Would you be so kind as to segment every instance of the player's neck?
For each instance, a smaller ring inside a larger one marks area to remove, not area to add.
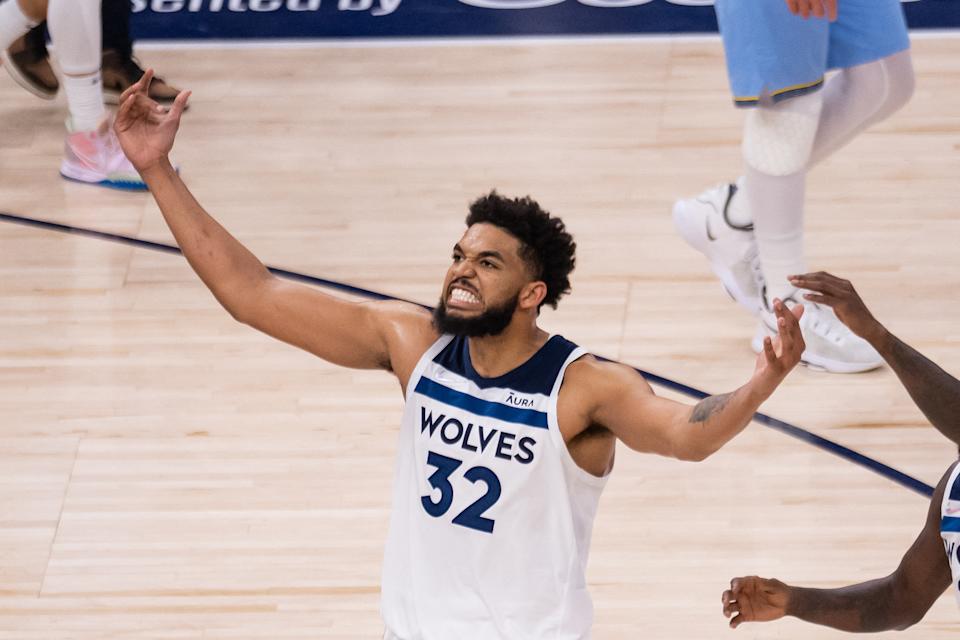
[[[501,376],[513,370],[531,358],[549,339],[549,334],[533,324],[516,327],[512,325],[499,335],[469,338],[468,343],[472,366],[478,374],[486,378],[493,378]]]

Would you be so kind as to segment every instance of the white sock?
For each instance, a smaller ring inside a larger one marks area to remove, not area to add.
[[[73,131],[92,131],[98,128],[107,113],[103,103],[103,92],[101,74],[99,70],[91,74],[80,76],[63,76],[62,84],[68,103]]]
[[[787,281],[787,276],[805,273],[803,219],[806,173],[803,171],[785,176],[773,176],[765,174],[747,165],[744,178],[744,194],[751,210],[762,211],[763,215],[754,216],[753,224],[766,288],[766,299],[769,304],[776,298],[784,299],[796,289]]]
[[[69,108],[74,131],[88,131],[96,129],[106,114],[103,102],[100,71],[101,57],[101,0],[49,0],[47,20],[49,33],[56,48],[59,64],[65,75],[63,85]]]
[[[19,4],[18,0],[7,0],[0,5],[0,50],[6,50],[18,39],[38,24],[24,14]]]

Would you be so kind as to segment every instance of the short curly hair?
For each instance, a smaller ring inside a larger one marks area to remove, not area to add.
[[[520,256],[529,263],[538,279],[546,283],[547,293],[540,306],[545,304],[555,308],[561,297],[570,292],[571,288],[569,277],[575,266],[576,245],[561,218],[553,217],[536,202],[528,196],[520,198],[510,198],[499,195],[495,190],[473,201],[465,221],[468,227],[481,223],[495,225],[521,241]]]

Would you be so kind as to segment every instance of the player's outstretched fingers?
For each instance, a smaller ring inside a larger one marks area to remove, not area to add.
[[[148,95],[148,89],[153,77],[153,71],[152,68],[146,70],[139,80],[131,85],[121,94],[119,102],[122,104],[130,95],[139,94]]]
[[[793,276],[789,276],[789,281],[795,286],[799,288],[806,289],[828,295],[839,296],[843,294],[845,287],[849,282],[843,280],[829,273],[821,271],[819,272]]]
[[[832,307],[839,301],[836,297],[813,293],[805,293],[803,298],[812,302],[821,304]]]
[[[175,99],[167,114],[167,118],[175,121],[179,121],[185,109],[189,99],[193,92],[188,90],[186,91],[181,91]]]
[[[723,606],[722,610],[725,617],[729,618],[733,615],[739,612],[737,602],[731,590],[725,590],[722,595],[722,602]]]

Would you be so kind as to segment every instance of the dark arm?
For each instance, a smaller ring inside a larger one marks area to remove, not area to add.
[[[791,284],[814,292],[804,295],[805,299],[832,307],[840,320],[846,324],[854,333],[866,340],[875,348],[894,371],[916,404],[935,428],[953,441],[960,444],[960,381],[887,330],[870,312],[850,282],[824,272],[791,277]]]
[[[894,371],[913,400],[933,426],[954,442],[960,443],[960,381],[912,347],[885,329],[875,337],[870,342]]]
[[[942,478],[931,501],[924,527],[893,573],[885,577],[837,589],[815,589],[791,586],[777,580],[759,578],[755,576],[736,578],[731,581],[731,588],[723,594],[724,614],[732,618],[730,624],[734,628],[745,622],[774,620],[787,615],[809,622],[851,632],[874,632],[905,629],[920,621],[935,601],[951,583],[951,573],[940,535],[940,509],[946,484],[956,462]]]
[[[791,587],[787,601],[787,614],[814,623],[854,632],[875,632],[889,630],[902,630],[920,621],[935,601],[951,583],[951,573],[940,535],[940,508],[946,483],[952,470],[952,465],[940,482],[931,501],[925,525],[913,544],[906,553],[896,571],[886,577],[855,585],[836,589],[812,589]]]

